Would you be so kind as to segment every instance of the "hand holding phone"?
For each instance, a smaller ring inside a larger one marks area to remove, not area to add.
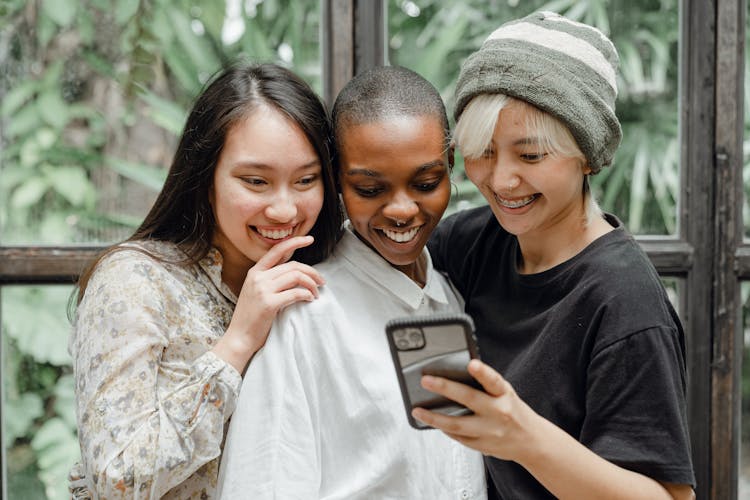
[[[431,427],[416,420],[411,416],[411,410],[415,407],[420,407],[448,415],[461,415],[473,413],[468,409],[460,404],[422,388],[421,379],[423,375],[432,375],[454,380],[481,390],[483,389],[467,371],[467,365],[471,359],[479,357],[478,349],[474,335],[474,327],[471,317],[462,313],[437,315],[400,317],[390,320],[385,328],[408,419],[411,426],[417,429],[427,429]]]

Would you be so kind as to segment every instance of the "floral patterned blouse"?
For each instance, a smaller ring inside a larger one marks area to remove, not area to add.
[[[76,498],[213,498],[227,420],[234,410],[242,377],[233,367],[209,351],[223,334],[232,318],[236,297],[221,280],[221,255],[215,248],[196,265],[186,266],[176,263],[185,256],[174,244],[161,242],[142,242],[112,253],[100,262],[78,307],[70,347],[74,361],[79,437],[83,461],[71,470],[71,490]],[[164,263],[132,247],[136,246],[162,258]]]

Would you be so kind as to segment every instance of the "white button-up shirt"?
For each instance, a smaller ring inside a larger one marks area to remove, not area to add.
[[[455,442],[437,430],[415,430],[409,425],[384,330],[385,322],[398,316],[462,311],[462,305],[445,278],[433,269],[428,252],[423,252],[427,281],[422,289],[347,230],[331,258],[316,267],[327,280],[316,302],[291,305],[278,317],[266,343],[250,363],[227,436],[219,476],[221,498],[332,499],[437,499],[487,498],[482,455]]]

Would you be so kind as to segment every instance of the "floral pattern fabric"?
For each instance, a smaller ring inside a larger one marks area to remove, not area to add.
[[[112,253],[100,262],[78,307],[70,348],[74,361],[78,424],[82,461],[71,471],[71,489],[80,498],[156,498],[205,499],[214,497],[220,456],[228,419],[234,410],[242,377],[233,367],[209,351],[224,332],[232,318],[236,297],[221,280],[221,256],[215,248],[195,266],[179,264],[185,255],[170,242],[142,242]]]

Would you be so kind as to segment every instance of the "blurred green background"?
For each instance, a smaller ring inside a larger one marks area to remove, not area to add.
[[[294,69],[322,94],[322,65],[320,53],[320,5],[315,1],[267,0],[219,0],[208,2],[179,0],[0,0],[0,245],[105,244],[126,237],[141,220],[161,186],[189,106],[208,78],[226,62],[241,57],[258,61],[275,61]],[[434,82],[452,110],[452,92],[461,62],[501,23],[539,9],[555,11],[598,27],[612,38],[621,56],[617,110],[625,135],[613,166],[594,177],[593,189],[604,209],[618,214],[635,234],[678,235],[677,212],[680,191],[678,97],[679,0],[412,0],[391,0],[387,6],[389,63],[410,67]],[[70,326],[66,317],[66,302],[71,289],[63,286],[10,286],[1,289],[4,413],[3,431],[9,498],[67,498],[66,472],[77,456],[72,378],[67,343]],[[482,203],[482,198],[464,176],[460,156],[454,173],[455,195],[449,211]],[[750,220],[745,202],[745,220]]]

